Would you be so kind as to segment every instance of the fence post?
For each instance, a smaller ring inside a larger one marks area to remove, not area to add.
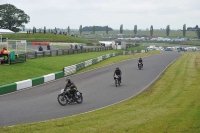
[[[26,54],[26,57],[28,57],[28,51]]]
[[[37,58],[37,52],[35,50],[35,58]]]
[[[43,58],[45,55],[45,51],[43,51]]]
[[[8,63],[10,66],[11,63],[10,56],[8,54]]]
[[[24,63],[26,60],[26,53],[24,53]]]

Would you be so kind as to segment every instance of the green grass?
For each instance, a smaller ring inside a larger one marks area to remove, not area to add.
[[[124,102],[109,107],[85,114],[82,114],[70,117],[63,118],[50,121],[36,123],[30,124],[26,124],[9,127],[0,128],[0,132],[17,133],[29,132],[34,133],[50,133],[48,132],[59,133],[63,132],[72,133],[132,133],[136,132],[141,133],[145,132],[146,133],[199,133],[200,131],[200,89],[199,84],[200,76],[199,78],[200,70],[200,53],[190,53],[186,53],[165,71],[162,77],[148,89],[144,92],[139,95]],[[111,59],[105,61],[110,63]]]
[[[57,35],[47,33],[45,34],[41,33],[31,34],[20,33],[17,33],[13,34],[3,34],[2,38],[7,38],[13,40],[26,40],[28,42],[60,42],[77,43],[87,43],[88,41],[84,39],[81,38],[68,36],[62,35],[57,34]]]
[[[134,47],[131,47],[126,50],[145,50],[145,47],[141,45],[138,46]]]

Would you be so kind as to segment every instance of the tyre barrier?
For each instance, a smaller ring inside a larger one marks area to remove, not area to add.
[[[119,55],[118,53],[113,53],[109,54],[106,54],[106,55],[91,59],[84,62],[79,63],[75,65],[72,65],[76,67],[75,68],[73,67],[72,66],[64,67],[64,72],[65,76],[67,76],[71,74],[76,72],[77,71],[78,71],[84,68],[97,63],[108,58]],[[70,69],[74,69],[72,70]],[[75,71],[74,70],[75,69]]]
[[[16,91],[31,87],[42,84],[46,82],[47,82],[60,78],[64,77],[64,72],[62,71],[58,72],[57,72],[46,75],[39,77],[25,80],[16,82],[14,83],[8,84],[1,86],[0,87],[0,95]]]

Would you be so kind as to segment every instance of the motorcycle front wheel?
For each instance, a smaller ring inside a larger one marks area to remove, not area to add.
[[[62,94],[59,94],[57,98],[58,101],[60,105],[65,106],[68,102],[67,98]]]

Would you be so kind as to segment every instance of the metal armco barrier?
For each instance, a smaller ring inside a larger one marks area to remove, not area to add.
[[[56,56],[63,55],[74,54],[83,53],[90,52],[94,52],[103,51],[110,50],[110,48],[108,47],[103,47],[101,48],[91,48],[75,49],[62,49],[56,50],[44,51],[40,51],[28,52],[27,51],[26,56],[28,59],[32,59],[41,57]]]

